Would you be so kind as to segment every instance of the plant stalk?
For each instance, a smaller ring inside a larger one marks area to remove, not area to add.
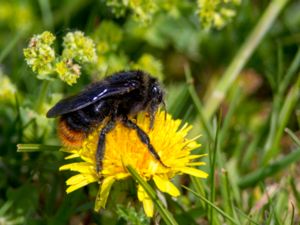
[[[289,0],[274,0],[270,2],[270,3],[261,18],[235,56],[235,57],[231,62],[227,69],[224,73],[221,79],[218,83],[216,87],[207,101],[204,108],[204,113],[209,120],[212,117],[216,110],[220,105],[222,101],[225,97],[229,89],[232,85],[254,51],[274,22],[277,17]]]

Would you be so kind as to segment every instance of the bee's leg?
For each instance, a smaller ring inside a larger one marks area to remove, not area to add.
[[[148,111],[150,118],[150,124],[149,126],[150,130],[153,128],[155,116],[156,113],[158,108],[158,104],[156,102],[152,102],[149,107],[148,110]]]
[[[106,134],[110,132],[115,126],[115,120],[112,119],[104,126],[99,135],[98,144],[96,152],[96,169],[98,174],[102,169],[103,163],[103,161],[102,163],[104,157],[105,151],[105,142]]]
[[[149,109],[148,107],[148,112],[150,116],[150,124],[149,128],[152,129],[154,124],[155,115],[158,109],[159,105],[157,102],[158,101],[152,101],[150,104]],[[162,108],[164,111],[165,121],[167,116],[165,101],[164,103],[163,99],[161,103],[162,104]]]
[[[142,142],[147,145],[147,147],[148,149],[155,159],[159,161],[164,167],[168,167],[162,161],[160,157],[152,145],[151,145],[149,137],[139,126],[130,120],[126,117],[124,119],[123,117],[122,123],[127,127],[136,130],[138,136],[141,141]]]

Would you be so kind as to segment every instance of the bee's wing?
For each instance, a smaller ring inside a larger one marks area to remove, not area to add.
[[[128,93],[137,88],[137,85],[128,85],[128,83],[122,82],[117,83],[109,84],[102,82],[97,83],[93,84],[86,89],[81,92],[77,95],[71,96],[61,100],[52,108],[48,112],[46,116],[49,118],[54,117],[78,110],[83,108],[94,103],[95,102],[108,97],[115,96],[119,96]]]

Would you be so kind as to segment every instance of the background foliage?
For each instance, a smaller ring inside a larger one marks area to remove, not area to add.
[[[136,224],[163,223],[158,216],[151,221],[144,216],[141,206],[132,196],[132,182],[125,182],[114,188],[106,210],[99,214],[93,212],[93,204],[97,189],[96,184],[66,196],[64,181],[71,175],[57,170],[63,163],[64,154],[58,151],[59,142],[55,133],[55,121],[46,119],[45,112],[61,97],[81,90],[83,86],[106,75],[120,70],[136,68],[144,69],[162,80],[166,89],[168,111],[176,118],[180,118],[193,124],[193,136],[202,132],[200,152],[209,153],[207,171],[211,177],[204,181],[182,176],[174,181],[178,186],[183,185],[192,189],[181,188],[182,194],[177,200],[165,196],[168,209],[179,224],[300,224],[300,152],[299,129],[300,120],[299,99],[300,78],[299,74],[300,58],[300,2],[279,0],[245,1],[188,1],[172,0],[140,1],[42,0],[37,1],[29,0],[0,0],[0,169],[0,224]],[[80,30],[95,41],[98,56],[97,63],[83,68],[82,73],[76,84],[70,86],[53,76],[50,81],[40,79],[25,62],[23,52],[32,36],[50,30],[57,38],[55,46],[58,52],[62,51],[63,38],[67,32]],[[271,27],[254,34],[252,40],[250,34],[269,5],[275,6],[266,16],[265,21],[270,23]],[[35,152],[17,152],[17,143],[28,143],[43,144],[43,149]],[[261,35],[265,37],[257,40],[258,46],[250,44]],[[245,60],[246,64],[242,63],[244,55],[248,50],[249,56]],[[275,10],[284,7],[278,16]],[[243,70],[235,70],[240,65]]]

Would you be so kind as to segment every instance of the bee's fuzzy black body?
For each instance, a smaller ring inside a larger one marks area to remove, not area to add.
[[[134,116],[141,111],[147,111],[150,116],[150,128],[152,128],[155,114],[160,104],[164,103],[163,101],[164,93],[158,81],[143,71],[127,71],[116,73],[98,82],[92,84],[78,94],[64,99],[60,101],[52,108],[47,112],[47,117],[55,117],[60,116],[59,128],[58,132],[64,144],[74,146],[80,145],[83,139],[91,132],[103,122],[106,117],[108,121],[103,127],[99,135],[98,147],[96,155],[97,163],[97,172],[101,171],[105,148],[105,135],[114,128],[116,120],[120,120],[126,127],[136,130],[141,141],[146,144],[153,156],[162,163],[159,156],[151,144],[148,135],[132,121],[127,116]]]

